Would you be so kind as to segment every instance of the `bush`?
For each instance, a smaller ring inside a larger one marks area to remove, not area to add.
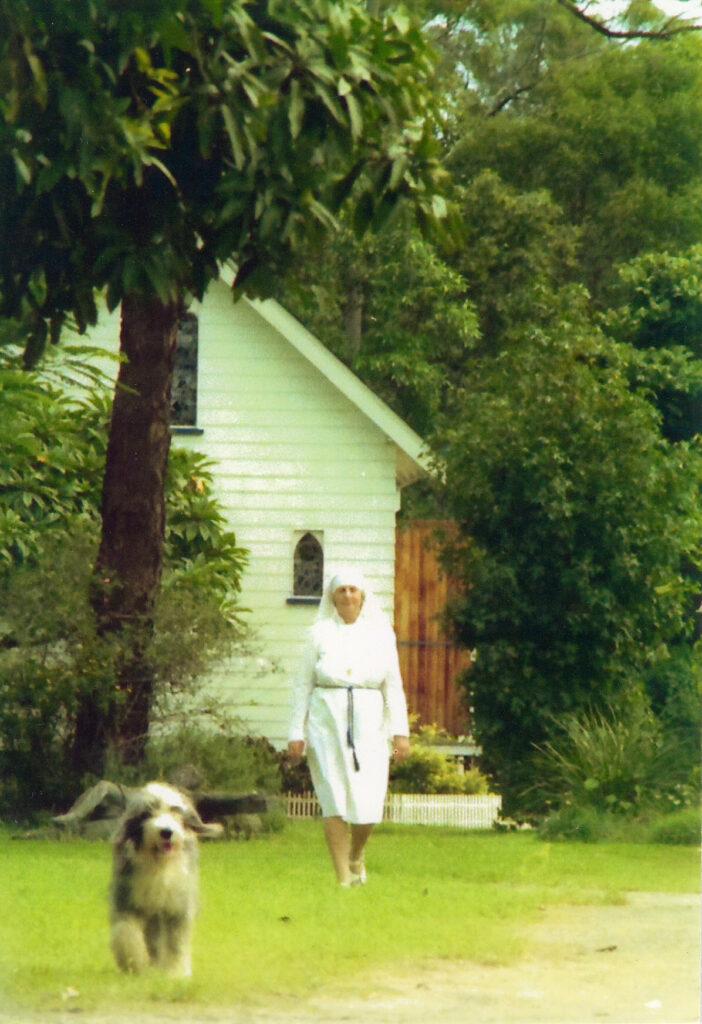
[[[69,805],[86,784],[73,768],[73,740],[81,706],[105,713],[107,720],[118,718],[125,698],[115,682],[116,637],[98,637],[89,595],[100,532],[100,495],[111,400],[104,389],[74,399],[36,374],[27,374],[0,366],[0,447],[9,454],[0,467],[0,814],[16,818]],[[166,492],[167,518],[164,541],[164,570],[148,657],[155,675],[154,706],[163,694],[193,687],[211,664],[230,653],[244,633],[237,597],[246,560],[213,495],[212,465],[203,455],[173,447],[170,452]],[[96,743],[96,772],[107,738],[103,734]]]
[[[673,808],[686,800],[685,779],[686,766],[679,764],[673,747],[665,742],[660,725],[643,701],[639,699],[618,708],[610,706],[605,710],[566,716],[556,723],[557,731],[553,738],[539,747],[536,762],[539,780],[528,792],[543,806],[557,809],[588,808],[632,816],[651,809]]]
[[[533,329],[498,354],[473,360],[454,415],[446,418],[433,439],[445,518],[455,518],[459,534],[447,537],[443,553],[446,572],[465,586],[454,589],[446,612],[454,640],[477,654],[460,680],[484,761],[499,782],[505,813],[515,815],[521,793],[538,778],[531,756],[532,744],[550,740],[550,717],[586,708],[590,702],[616,698],[635,685],[666,645],[689,637],[694,625],[692,610],[698,581],[680,565],[699,565],[702,511],[699,500],[702,460],[699,446],[664,441],[657,413],[642,393],[635,394],[622,370],[622,353],[602,346],[602,338],[574,326],[585,322],[575,313],[571,331],[560,326],[551,338]]]
[[[275,749],[264,738],[243,735],[237,722],[219,722],[216,729],[202,725],[183,725],[176,729],[150,739],[147,746],[145,759],[139,770],[141,783],[153,779],[169,779],[174,771],[186,765],[194,767],[201,777],[200,790],[223,791],[234,793],[253,791],[274,795],[281,791],[281,780]]]
[[[588,843],[611,840],[616,830],[616,820],[610,812],[604,812],[591,806],[570,806],[550,814],[540,825],[538,831],[540,838],[550,841],[561,840],[575,840]]]
[[[551,814],[541,822],[538,828],[539,838],[549,841],[569,840],[590,843],[602,842],[635,843],[645,843],[650,841],[650,825],[646,817],[634,818],[589,806],[568,806]]]
[[[656,843],[679,845],[699,845],[702,838],[702,817],[699,805],[670,813],[657,820],[650,830],[650,841]]]
[[[587,843],[605,842],[654,843],[682,845],[699,845],[702,838],[702,821],[699,807],[690,807],[656,817],[651,821],[645,816],[634,818],[588,806],[568,806],[554,812],[542,821],[538,829],[538,836],[546,841],[574,840]]]
[[[182,788],[200,792],[225,792],[231,794],[256,793],[276,797],[281,792],[281,776],[278,763],[278,753],[267,740],[242,733],[238,720],[220,716],[215,723],[182,723],[150,737],[142,762],[136,766],[123,763],[112,750],[108,755],[105,774],[112,781],[129,786],[139,786],[155,780],[162,780]],[[283,830],[286,817],[280,801],[272,801],[267,812],[262,815],[237,815],[233,829],[249,838],[259,831],[268,832]]]
[[[100,687],[107,701],[114,692],[113,655],[109,641],[98,638],[86,596],[95,536],[89,521],[75,521],[76,537],[62,539],[62,543],[44,544],[42,566],[25,565],[0,580],[0,800],[0,815],[14,819],[27,817],[40,809],[56,810],[69,805],[81,789],[81,782],[71,763],[72,733],[80,692]]]
[[[435,726],[422,726],[412,737],[412,748],[410,754],[400,762],[391,764],[389,788],[391,792],[403,793],[452,794],[479,794],[488,792],[488,779],[476,768],[470,768],[465,771],[452,759],[432,745],[450,739],[446,733]]]

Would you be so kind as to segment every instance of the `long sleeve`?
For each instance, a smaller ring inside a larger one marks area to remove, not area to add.
[[[410,732],[406,700],[401,675],[396,641],[394,633],[391,629],[388,636],[388,668],[382,686],[387,713],[390,735],[408,736]]]
[[[317,647],[311,632],[307,639],[303,655],[292,684],[292,703],[289,726],[288,741],[304,740],[305,736],[305,724],[311,695],[315,680],[315,668],[317,657]]]

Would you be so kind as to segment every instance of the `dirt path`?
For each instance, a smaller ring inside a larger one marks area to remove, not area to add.
[[[625,906],[545,907],[542,921],[530,931],[530,954],[510,967],[489,967],[462,962],[429,960],[419,963],[410,976],[377,972],[357,979],[353,986],[323,991],[306,1000],[280,1000],[246,1008],[239,1006],[228,1008],[168,1007],[153,1015],[148,1011],[130,1019],[135,1024],[261,1024],[447,1024],[645,1024],[687,1024],[700,1020],[700,898],[689,894],[631,894]],[[42,1015],[42,1024],[122,1024],[123,1018],[79,1012]],[[0,1008],[0,1024],[38,1024],[40,1019],[6,1014]]]

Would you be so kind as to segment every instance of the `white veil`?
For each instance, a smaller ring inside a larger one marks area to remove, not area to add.
[[[380,626],[391,627],[388,615],[383,610],[379,600],[368,584],[362,573],[355,567],[346,566],[338,568],[328,580],[324,590],[316,616],[315,621],[331,620],[338,622],[343,621],[336,610],[333,600],[333,595],[337,588],[344,585],[357,587],[363,591],[364,599],[359,616],[356,621],[370,623]]]

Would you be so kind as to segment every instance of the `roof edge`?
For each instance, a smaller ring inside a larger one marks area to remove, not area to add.
[[[397,478],[400,486],[405,486],[430,473],[429,457],[423,439],[397,414],[295,317],[274,299],[258,299],[245,297],[239,301],[245,302],[279,333],[336,388],[374,423],[398,449]],[[222,267],[221,279],[231,287],[234,277],[232,267]]]

